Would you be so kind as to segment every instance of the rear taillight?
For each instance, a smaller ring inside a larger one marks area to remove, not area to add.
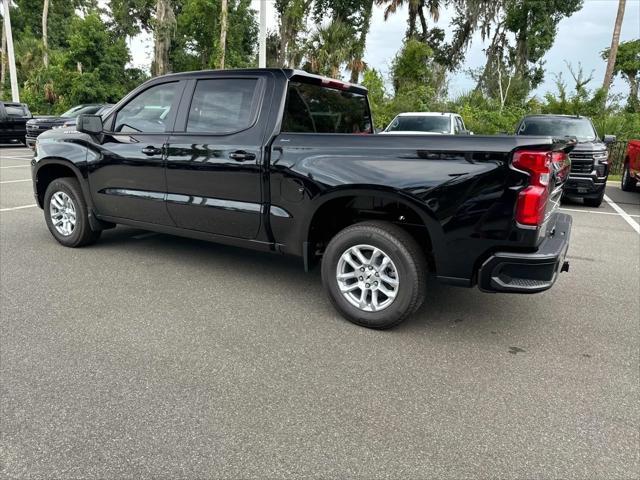
[[[513,162],[513,166],[518,169],[527,172],[530,176],[529,185],[519,192],[516,208],[516,220],[519,224],[529,226],[539,226],[544,222],[547,201],[549,196],[549,184],[551,171],[552,153],[543,151],[518,151],[514,153]]]
[[[571,164],[569,156],[564,152],[553,152],[552,157],[552,162],[554,165],[555,174],[556,178],[556,184],[563,183],[568,177],[570,172],[570,168]]]

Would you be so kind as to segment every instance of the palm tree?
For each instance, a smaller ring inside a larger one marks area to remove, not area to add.
[[[618,9],[614,27],[611,45],[608,58],[607,67],[604,79],[603,86],[604,91],[608,92],[610,86],[612,81],[616,59],[620,36],[620,32],[625,10],[626,0],[619,0]]]
[[[355,60],[357,54],[353,40],[353,29],[345,23],[339,20],[334,20],[326,26],[318,28],[308,41],[306,52],[306,56],[310,70],[319,74],[336,78],[340,78],[343,65],[348,64],[348,69],[356,69],[360,70],[364,62]]]
[[[390,15],[396,14],[398,8],[402,8],[406,4],[408,7],[408,23],[409,25],[406,37],[412,37],[416,36],[416,23],[419,18],[421,25],[421,33],[420,38],[424,41],[426,41],[428,29],[426,18],[423,9],[427,8],[432,19],[437,22],[439,18],[441,4],[441,0],[374,0],[378,6],[386,6],[384,13],[384,20],[386,21]]]

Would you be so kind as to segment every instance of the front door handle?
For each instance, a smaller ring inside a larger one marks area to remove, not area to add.
[[[152,146],[148,146],[144,148],[143,147],[142,152],[143,154],[151,156],[152,155],[159,155],[162,153],[162,149]]]
[[[255,154],[243,151],[237,151],[229,154],[229,158],[233,160],[240,161],[255,160],[256,156]]]

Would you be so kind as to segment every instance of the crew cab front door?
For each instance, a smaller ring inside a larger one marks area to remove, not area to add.
[[[165,204],[166,187],[164,156],[169,131],[173,126],[185,81],[171,81],[152,85],[139,92],[104,121],[105,132],[101,143],[89,146],[87,162],[89,173],[89,181],[93,200],[99,215],[133,220],[142,222],[165,225],[173,225]]]
[[[169,137],[167,151],[167,209],[177,227],[246,239],[255,239],[260,228],[262,213],[262,177],[261,172],[264,123],[260,118],[265,96],[266,78],[245,76],[238,77],[218,74],[214,77],[193,79],[187,84],[174,130]]]

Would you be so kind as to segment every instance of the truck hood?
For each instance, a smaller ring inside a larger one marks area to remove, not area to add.
[[[68,141],[73,139],[82,138],[86,138],[86,135],[80,133],[76,131],[75,127],[63,127],[65,128],[50,129],[45,131],[38,136],[38,141],[54,142],[59,141]]]
[[[599,141],[591,141],[589,142],[580,142],[576,143],[573,151],[577,153],[582,152],[604,151],[608,150],[605,144]]]
[[[44,116],[31,119],[28,122],[29,125],[36,125],[40,126],[49,125],[57,125],[63,123],[70,118],[63,117],[51,116]]]

